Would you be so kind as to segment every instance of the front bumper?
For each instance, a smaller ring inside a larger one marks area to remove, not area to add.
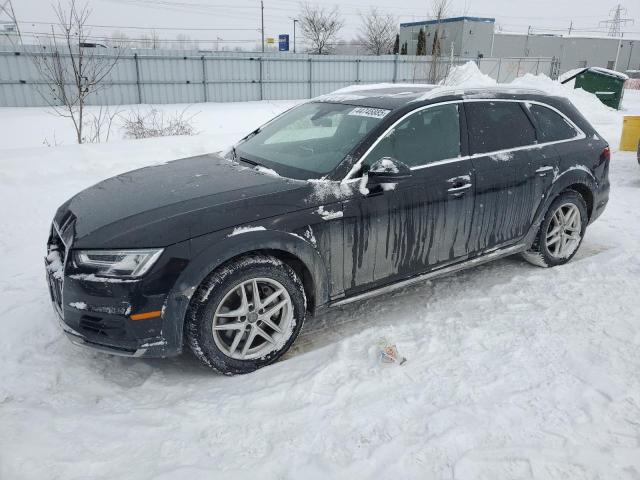
[[[62,330],[73,344],[115,355],[135,357],[166,357],[180,354],[182,345],[180,339],[175,334],[176,330],[165,317],[165,303],[174,278],[163,269],[147,278],[138,280],[122,280],[96,277],[78,272],[67,260],[68,249],[53,229],[49,243],[48,254],[45,259],[46,277],[53,307]],[[132,320],[130,314],[161,311],[161,316],[140,320]]]
[[[155,343],[143,344],[138,348],[132,350],[126,347],[121,348],[111,345],[107,345],[90,341],[84,336],[70,327],[60,320],[60,325],[66,337],[75,345],[96,350],[113,355],[132,357],[145,357],[143,356],[159,357],[166,356],[159,352],[147,352],[151,349],[156,350],[160,347],[166,345],[166,341],[160,337]]]
[[[134,322],[125,313],[119,314],[112,306],[101,304],[97,305],[93,296],[94,305],[90,305],[85,302],[67,302],[77,306],[65,305],[61,299],[71,297],[78,299],[78,284],[68,287],[66,278],[57,285],[57,280],[48,273],[47,278],[53,307],[60,327],[67,338],[75,345],[114,355],[133,357],[144,357],[157,358],[172,356],[180,353],[180,349],[176,345],[172,345],[161,335],[149,335],[161,330],[162,318]],[[57,297],[56,288],[60,292],[61,296]],[[89,299],[86,295],[79,297]],[[96,285],[90,285],[94,290]]]

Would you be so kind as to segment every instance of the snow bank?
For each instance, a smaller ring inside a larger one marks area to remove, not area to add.
[[[612,144],[617,143],[616,132],[621,120],[619,114],[616,110],[606,106],[594,95],[581,89],[574,89],[572,85],[564,85],[557,81],[552,80],[547,76],[543,74],[536,75],[526,74],[506,84],[499,84],[493,79],[480,71],[475,62],[467,62],[466,64],[453,68],[440,88],[428,93],[429,96],[437,95],[439,91],[448,90],[452,87],[471,88],[502,87],[507,88],[511,86],[526,89],[540,90],[550,95],[568,98],[585,117],[593,124],[597,124],[600,132]]]
[[[488,75],[481,72],[475,62],[470,61],[460,66],[453,67],[445,79],[439,85],[452,86],[465,88],[488,87],[496,86],[496,81]]]
[[[37,135],[35,148],[0,150],[0,176],[0,298],[0,479],[168,479],[185,478],[247,479],[300,478],[502,479],[533,478],[542,480],[596,478],[635,479],[640,468],[639,428],[640,422],[640,301],[637,294],[640,271],[640,226],[636,214],[640,200],[639,170],[634,153],[616,154],[611,164],[612,196],[606,212],[589,229],[580,251],[572,262],[560,268],[538,269],[512,257],[361,303],[334,309],[310,319],[287,359],[247,376],[228,378],[215,375],[187,354],[175,359],[147,360],[114,357],[72,346],[58,328],[44,277],[42,256],[55,207],[85,186],[128,168],[221,148],[251,128],[270,109],[286,109],[286,102],[265,102],[249,117],[243,104],[230,104],[218,109],[220,117],[196,137],[121,141],[104,145],[41,147]],[[390,339],[408,360],[403,367],[379,364],[379,337]],[[13,117],[0,109],[0,149],[13,130]],[[41,109],[28,109],[33,130],[48,126],[51,118]],[[640,114],[640,92],[625,92],[624,107],[630,113]],[[320,196],[340,197],[340,184],[314,182]],[[339,213],[333,205],[316,215]]]
[[[121,113],[115,118],[109,143],[115,143],[126,140],[123,121],[130,113],[139,111],[143,114],[153,109],[158,110],[166,119],[175,113],[185,112],[185,116],[191,117],[195,131],[200,133],[194,137],[208,137],[208,141],[215,140],[222,148],[230,144],[233,139],[238,139],[281,112],[298,104],[302,100],[288,100],[286,101],[259,101],[234,103],[231,109],[227,103],[174,104],[162,105],[125,105],[109,108],[116,109]],[[69,119],[58,117],[48,108],[35,107],[33,108],[0,108],[0,150],[19,148],[75,145],[75,135]],[[86,108],[89,113],[96,113],[99,107],[90,106]]]

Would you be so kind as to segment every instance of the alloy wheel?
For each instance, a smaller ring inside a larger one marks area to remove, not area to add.
[[[546,246],[551,256],[558,258],[565,258],[571,256],[579,246],[581,239],[581,231],[582,227],[580,210],[574,203],[565,203],[556,209],[548,226],[546,234]]]
[[[293,306],[289,294],[282,284],[271,278],[254,278],[243,282],[230,289],[218,306],[214,315],[212,326],[214,340],[217,346],[225,355],[238,360],[248,360],[262,357],[283,346],[291,336],[293,329]]]

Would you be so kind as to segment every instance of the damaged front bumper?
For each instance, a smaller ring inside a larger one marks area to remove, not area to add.
[[[75,345],[99,351],[113,355],[132,357],[165,357],[163,346],[166,346],[166,341],[160,337],[158,337],[142,344],[134,350],[126,347],[120,347],[98,343],[89,340],[84,336],[67,325],[60,319],[60,325],[66,337]]]
[[[54,228],[48,246],[48,253],[45,259],[46,277],[53,307],[60,326],[67,338],[76,345],[115,355],[134,357],[165,357],[177,355],[181,352],[181,339],[175,335],[175,328],[168,328],[169,321],[165,319],[165,303],[170,287],[169,283],[159,282],[155,279],[128,281],[113,280],[80,273],[67,261],[68,249]],[[157,311],[157,316],[140,320],[131,319],[131,313]],[[168,337],[163,332],[174,333]]]
[[[125,315],[116,313],[112,309],[107,314],[105,306],[90,306],[82,301],[82,309],[64,304],[58,301],[54,293],[56,287],[51,285],[52,281],[48,274],[52,304],[60,327],[67,338],[75,345],[114,355],[133,357],[151,357],[155,358],[171,356],[178,354],[180,349],[171,345],[162,335],[148,336],[158,330],[152,323],[159,323],[146,320],[146,325],[139,325],[145,322],[135,322]],[[65,285],[64,290],[69,290]]]

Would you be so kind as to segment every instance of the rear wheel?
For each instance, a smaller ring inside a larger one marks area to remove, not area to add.
[[[203,283],[194,297],[188,316],[186,328],[187,339],[194,353],[202,362],[220,372],[231,375],[251,372],[273,362],[285,353],[295,340],[304,322],[306,302],[302,285],[299,278],[290,267],[274,257],[254,255],[242,258],[215,271]]]
[[[565,264],[573,258],[582,242],[588,221],[587,207],[583,198],[580,194],[571,189],[559,195],[552,203],[544,218],[537,236],[530,250],[524,253],[523,257],[532,264],[545,267],[550,267]]]

